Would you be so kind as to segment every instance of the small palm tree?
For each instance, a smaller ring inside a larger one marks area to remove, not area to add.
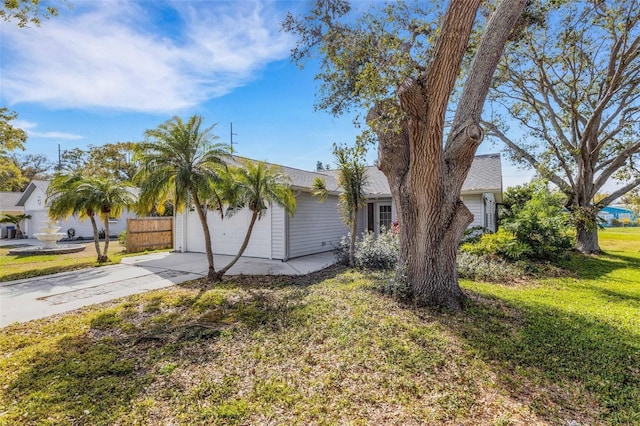
[[[25,214],[12,215],[10,214],[4,214],[4,216],[0,219],[0,223],[10,223],[16,225],[16,230],[15,239],[23,239],[23,234],[20,228],[20,224],[23,220],[27,219],[31,219],[31,215]]]
[[[131,207],[137,201],[129,183],[120,181],[114,181],[110,179],[93,177],[85,177],[79,174],[57,174],[51,182],[48,188],[47,199],[50,203],[49,214],[52,218],[59,220],[74,215],[82,219],[89,218],[93,229],[95,247],[97,255],[97,261],[100,263],[109,262],[108,251],[110,239],[109,234],[109,218],[120,216],[125,208]],[[96,215],[100,218],[104,226],[105,239],[104,250],[101,251],[99,241],[99,233],[96,221]]]
[[[247,248],[256,221],[261,219],[270,205],[275,204],[282,206],[289,215],[294,215],[296,207],[295,198],[290,188],[290,179],[276,166],[268,165],[263,162],[256,162],[245,160],[240,162],[242,167],[232,169],[230,173],[232,186],[235,182],[235,187],[226,186],[227,190],[223,199],[231,207],[230,212],[246,207],[253,213],[243,242],[237,254],[232,261],[218,272],[220,278],[237,262]]]
[[[218,280],[214,265],[213,252],[210,233],[206,215],[210,208],[222,208],[221,200],[215,190],[215,183],[219,181],[226,165],[224,160],[230,153],[227,145],[212,143],[217,137],[211,132],[215,124],[207,128],[202,128],[203,118],[195,114],[185,122],[179,116],[166,121],[154,129],[150,129],[145,132],[145,141],[136,145],[134,159],[142,166],[133,178],[140,188],[139,211],[149,212],[153,206],[168,200],[172,201],[176,211],[181,211],[187,206],[194,205],[202,226],[205,242],[206,255],[209,267],[208,280]]]
[[[338,184],[342,191],[339,197],[340,208],[342,213],[345,224],[351,228],[350,236],[349,259],[349,264],[352,268],[355,263],[355,247],[358,215],[361,209],[366,207],[367,200],[364,189],[368,181],[366,174],[366,165],[364,160],[365,150],[360,144],[353,147],[341,146],[334,144],[333,149],[333,153],[336,159],[338,174]],[[325,180],[318,177],[314,179],[313,186],[315,190],[314,195],[319,197],[321,202],[325,201],[328,194]]]

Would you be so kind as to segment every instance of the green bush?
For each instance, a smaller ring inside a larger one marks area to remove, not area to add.
[[[117,240],[123,248],[126,248],[127,235],[127,231],[126,230],[122,230],[117,236]]]
[[[495,233],[491,233],[483,234],[477,242],[470,242],[462,244],[459,251],[477,256],[492,256],[512,260],[521,260],[529,257],[531,250],[530,246],[520,240],[512,233],[502,228]]]
[[[527,186],[513,188],[507,191],[505,201],[506,209],[501,215],[501,228],[496,234],[484,234],[477,243],[467,243],[462,246],[463,251],[478,255],[492,255],[511,260],[529,259],[534,260],[556,260],[566,254],[573,245],[572,229],[569,212],[564,208],[564,195],[558,192],[550,192],[545,181],[535,181]]]

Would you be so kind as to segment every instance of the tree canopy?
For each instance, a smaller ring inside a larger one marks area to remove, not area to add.
[[[486,112],[484,122],[490,135],[506,144],[513,160],[534,167],[540,175],[557,185],[567,198],[566,207],[573,213],[577,228],[578,249],[587,253],[598,252],[596,217],[599,210],[640,184],[640,98],[640,2],[636,0],[584,1],[559,1],[560,7],[538,8],[545,18],[522,32],[518,41],[510,46],[499,66],[491,99],[492,108]],[[594,202],[594,198],[611,178],[624,182],[619,188]]]
[[[220,174],[226,166],[225,160],[230,154],[229,146],[213,142],[218,138],[212,131],[215,125],[203,127],[204,117],[195,114],[186,121],[176,116],[155,128],[145,131],[145,141],[136,145],[134,158],[141,166],[133,179],[140,188],[139,209],[148,213],[156,204],[171,200],[176,212],[193,207],[197,213],[202,226],[206,253],[209,266],[208,278],[215,281],[219,278],[215,269],[211,237],[206,216],[209,209],[223,209],[222,201],[214,186],[215,182],[220,181]]]
[[[7,22],[15,22],[18,27],[26,27],[30,24],[40,25],[43,19],[48,19],[49,17],[58,15],[58,8],[53,1],[45,0],[4,0],[0,6],[0,18]],[[64,0],[61,0],[57,3],[64,3]]]
[[[481,0],[453,0],[446,2],[398,2],[381,6],[376,4],[354,17],[350,3],[344,0],[316,0],[304,16],[288,15],[283,28],[298,35],[298,44],[292,52],[292,58],[302,65],[307,57],[320,57],[320,71],[317,76],[321,85],[318,107],[334,114],[363,109],[367,111],[367,121],[378,141],[379,167],[387,177],[400,222],[400,260],[396,279],[406,283],[410,295],[417,303],[461,309],[464,296],[457,282],[456,265],[457,244],[473,217],[460,198],[460,191],[483,135],[479,119],[494,71],[505,46],[525,7],[526,0],[501,0],[487,16],[479,13]],[[457,87],[461,68],[468,65],[449,132],[445,135],[445,118],[452,94]],[[475,27],[479,36],[471,38]]]

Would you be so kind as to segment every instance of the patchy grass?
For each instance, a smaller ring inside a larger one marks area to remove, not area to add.
[[[87,247],[84,251],[73,253],[57,255],[8,255],[10,247],[0,247],[0,282],[29,278],[97,266],[101,266],[96,262],[97,256],[94,241],[81,243]],[[119,263],[123,257],[127,256],[144,254],[145,253],[126,254],[123,247],[118,242],[111,240],[109,247],[109,257],[111,262],[105,264],[114,264]],[[16,240],[17,245],[21,240]],[[105,245],[102,241],[101,248]]]
[[[602,242],[609,254],[572,261],[573,275],[510,285],[463,282],[470,299],[466,312],[451,314],[404,306],[376,292],[384,276],[333,268],[307,277],[232,277],[212,288],[198,281],[43,320],[10,326],[0,331],[0,424],[466,424],[470,425],[545,424],[640,424],[640,254],[637,240],[610,238],[603,233]]]

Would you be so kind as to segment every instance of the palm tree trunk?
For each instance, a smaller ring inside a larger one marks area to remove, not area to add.
[[[354,218],[352,222],[351,229],[350,243],[349,252],[349,266],[354,268],[355,262],[355,246],[356,240],[357,224],[358,210],[357,206],[354,210]]]
[[[103,253],[103,262],[108,262],[109,260],[108,256],[109,240],[110,242],[109,235],[109,213],[105,214],[103,219],[105,234],[105,243]]]
[[[198,216],[200,220],[203,231],[205,240],[205,248],[209,269],[208,268],[207,280],[212,282],[219,281],[221,277],[215,270],[214,263],[214,259],[213,255],[211,238],[206,216],[203,211],[200,202],[199,198],[195,190],[190,192],[196,205],[196,209]]]
[[[99,234],[97,226],[94,215],[89,215],[90,221],[92,225],[94,238],[94,242],[97,255],[97,260],[98,264],[103,262],[103,258],[100,247],[99,242]]]
[[[258,210],[254,210],[252,215],[250,223],[244,240],[241,247],[240,247],[239,251],[232,261],[218,272],[220,278],[237,262],[244,252],[249,242],[255,222],[256,222],[258,214]]]

